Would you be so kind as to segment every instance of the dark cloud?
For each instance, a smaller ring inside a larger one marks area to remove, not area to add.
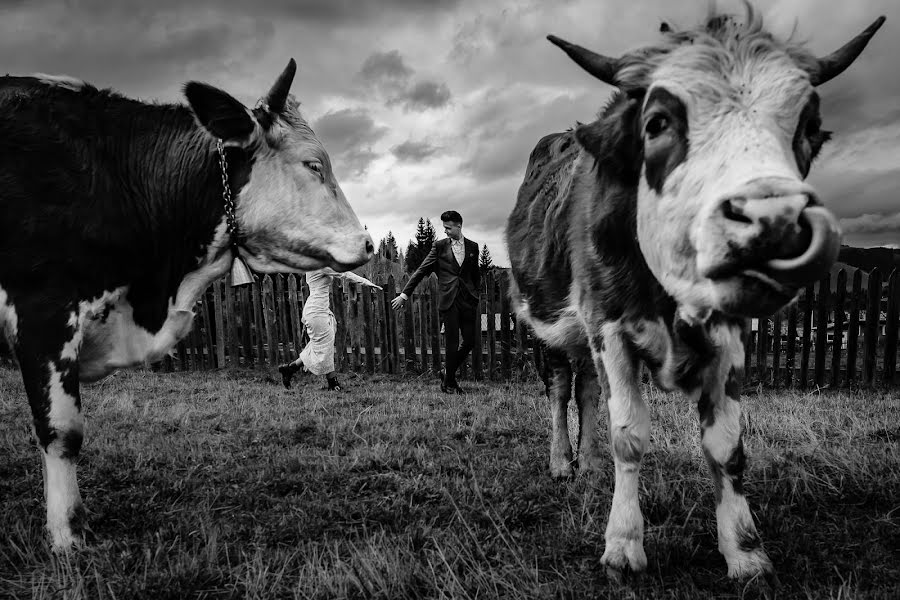
[[[523,176],[531,150],[542,137],[548,134],[564,130],[574,124],[576,120],[589,121],[594,117],[595,95],[585,94],[572,96],[563,94],[551,100],[542,102],[519,90],[498,90],[482,100],[477,108],[473,108],[463,130],[471,133],[473,142],[463,161],[462,168],[479,182],[487,182],[514,175]]]
[[[325,114],[312,124],[314,130],[328,151],[334,166],[335,173],[339,175],[343,173],[356,177],[365,173],[370,163],[379,156],[371,147],[388,133],[388,127],[377,125],[366,109],[343,109]]]
[[[845,233],[880,233],[892,231],[900,232],[900,211],[893,214],[881,214],[867,213],[854,217],[842,219],[841,224],[842,228]]]
[[[421,162],[425,159],[433,155],[441,149],[426,141],[420,141],[408,140],[391,148],[392,154],[399,160],[405,162]]]
[[[407,111],[420,111],[445,107],[451,101],[451,93],[447,84],[433,81],[419,81],[400,94],[388,101],[388,105],[402,105]]]
[[[405,83],[414,72],[406,63],[398,50],[393,50],[386,52],[376,52],[367,57],[360,70],[359,75],[366,83],[381,84],[385,82],[394,83]]]

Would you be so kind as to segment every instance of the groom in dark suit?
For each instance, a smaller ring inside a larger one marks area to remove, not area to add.
[[[439,286],[439,311],[445,327],[446,345],[446,364],[440,389],[445,393],[463,393],[456,381],[456,370],[475,345],[479,329],[478,306],[480,293],[479,248],[477,243],[462,236],[462,216],[457,211],[446,211],[440,216],[447,238],[434,243],[430,251],[401,292],[391,303],[395,310],[401,309],[421,280],[430,273],[437,273]],[[461,332],[462,344],[458,345]]]

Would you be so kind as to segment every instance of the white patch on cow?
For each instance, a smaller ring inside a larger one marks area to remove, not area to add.
[[[642,457],[649,444],[649,413],[638,386],[638,377],[618,322],[611,322],[601,326],[602,349],[591,346],[596,362],[601,361],[606,373],[609,387],[608,405],[610,442],[615,464],[615,487],[605,535],[606,547],[601,562],[605,565],[621,571],[628,568],[636,572],[646,569],[647,560],[643,547],[643,520],[639,504],[639,470]]]
[[[48,395],[50,402],[48,421],[50,427],[62,432],[69,431],[81,432],[83,427],[81,411],[76,404],[75,398],[67,393],[63,387],[61,375],[51,362],[48,366]]]
[[[713,342],[719,349],[719,360],[712,365],[707,384],[713,413],[713,424],[703,430],[702,444],[710,458],[722,468],[729,460],[740,443],[742,430],[741,403],[724,394],[724,385],[732,368],[743,369],[744,348],[741,342],[739,328],[732,325],[722,325],[711,328],[710,334]],[[761,547],[748,551],[741,548],[744,536],[758,537],[751,513],[744,495],[735,492],[731,478],[723,473],[722,480],[721,499],[716,508],[718,537],[718,546],[728,565],[728,576],[735,578],[743,578],[771,571],[771,562]]]
[[[518,319],[529,326],[533,331],[535,336],[548,345],[557,348],[566,348],[578,345],[586,345],[587,341],[579,309],[570,295],[568,305],[558,313],[553,322],[545,322],[532,316],[529,309],[528,300],[517,293],[515,297],[511,297],[513,308]]]
[[[80,357],[80,380],[90,382],[103,378],[116,369],[129,367],[160,360],[182,339],[190,332],[194,315],[193,308],[208,286],[226,274],[232,262],[231,253],[226,249],[228,237],[223,220],[217,228],[214,240],[207,249],[198,269],[187,274],[180,283],[174,299],[170,299],[167,318],[158,332],[153,333],[137,325],[133,317],[133,308],[127,301],[127,287],[118,288],[81,305],[86,316],[97,316],[109,309],[106,319],[86,318],[84,322],[84,340]]]
[[[760,233],[721,216],[720,203],[755,180],[766,178],[785,182],[785,194],[812,191],[802,180],[792,149],[792,139],[801,112],[812,90],[806,74],[787,54],[777,50],[766,52],[738,52],[731,63],[718,65],[728,53],[716,54],[703,44],[676,47],[652,72],[648,93],[658,86],[677,96],[687,108],[688,150],[683,162],[668,175],[660,194],[650,188],[642,171],[638,191],[638,240],[649,267],[668,293],[683,305],[701,310],[719,309],[738,293],[739,280],[710,280],[703,273],[728,260],[735,244],[750,247],[748,240],[741,241],[741,236],[752,237]],[[774,200],[770,203],[773,217],[790,208]]]
[[[14,305],[9,301],[8,294],[0,284],[0,333],[6,336],[12,346],[17,336],[17,331],[18,319]]]
[[[49,427],[57,432],[59,437],[42,451],[44,468],[45,496],[47,511],[47,527],[54,551],[68,549],[75,541],[71,528],[71,520],[77,507],[81,506],[81,499],[78,487],[74,460],[60,456],[63,451],[62,437],[68,432],[83,432],[83,417],[77,405],[74,397],[67,393],[63,387],[60,374],[52,363],[48,367],[49,374],[48,393],[50,405],[48,415]]]
[[[55,75],[40,73],[35,73],[31,76],[46,84],[69,89],[75,91],[79,91],[84,88],[86,84],[83,80],[67,75]]]

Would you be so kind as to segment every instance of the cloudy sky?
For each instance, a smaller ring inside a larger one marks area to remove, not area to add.
[[[420,215],[439,225],[438,214],[451,207],[464,214],[466,236],[488,245],[496,264],[508,265],[502,233],[531,150],[540,136],[592,118],[613,89],[590,77],[544,38],[549,32],[610,55],[655,41],[661,20],[683,26],[692,25],[705,15],[706,1],[632,0],[191,0],[72,0],[66,1],[0,0],[0,72],[66,74],[146,100],[180,102],[182,83],[193,78],[220,86],[250,105],[266,91],[291,56],[300,67],[292,89],[330,154],[345,194],[377,240],[391,230],[404,248]],[[819,55],[833,51],[883,13],[889,19],[856,63],[845,74],[821,87],[824,127],[836,133],[809,177],[843,221],[847,243],[863,246],[900,244],[900,86],[895,56],[900,56],[900,1],[864,0],[825,3],[818,0],[756,0],[772,30],[788,34],[794,25]],[[740,11],[737,0],[718,0],[729,11]]]

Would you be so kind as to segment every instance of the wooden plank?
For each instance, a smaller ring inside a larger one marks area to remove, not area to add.
[[[264,329],[265,337],[267,366],[272,367],[278,364],[277,346],[278,342],[275,331],[274,290],[274,284],[271,276],[267,275],[263,277],[262,290],[262,312],[264,323]]]
[[[487,296],[486,306],[487,320],[488,367],[487,371],[489,380],[493,380],[498,379],[496,347],[496,316],[497,282],[493,271],[487,274],[487,284],[486,288]]]
[[[840,374],[841,370],[841,362],[843,351],[843,334],[845,330],[844,324],[846,293],[846,283],[847,275],[845,269],[840,269],[837,275],[835,292],[834,297],[834,329],[832,345],[831,378],[830,386],[835,390],[840,386],[841,380]]]
[[[879,335],[881,296],[881,271],[876,267],[869,273],[867,295],[865,327],[864,331],[863,370],[863,384],[871,386],[874,380],[877,362],[877,343]]]
[[[801,352],[801,358],[799,384],[800,389],[805,389],[808,383],[810,353],[812,348],[812,340],[811,331],[813,316],[814,288],[813,283],[805,288],[802,304],[803,308],[802,316],[803,320],[802,326],[803,332]]]
[[[815,342],[814,375],[815,384],[819,387],[824,386],[825,380],[825,370],[827,347],[827,331],[830,303],[830,275],[826,275],[818,282],[818,292],[816,310],[816,331]]]
[[[430,329],[432,357],[432,367],[435,374],[439,373],[442,365],[441,350],[441,337],[440,333],[441,321],[439,311],[439,295],[437,277],[433,275],[429,277],[429,299],[428,306],[429,308],[428,317],[430,321]]]
[[[241,319],[240,330],[242,351],[244,359],[244,366],[252,368],[254,362],[254,346],[252,332],[253,325],[252,316],[252,285],[242,285],[238,291]]]
[[[897,371],[898,331],[900,327],[900,270],[895,268],[888,279],[887,294],[886,322],[883,371],[883,383],[890,385],[894,383]]]
[[[848,329],[847,367],[846,374],[848,385],[852,385],[856,381],[856,377],[858,346],[858,338],[860,327],[860,317],[859,313],[861,297],[861,289],[862,271],[857,268],[854,273],[851,291],[850,304],[849,310],[850,314],[850,319]]]
[[[231,278],[230,273],[226,278],[223,285],[224,303],[225,330],[227,338],[227,361],[230,366],[235,367],[240,366],[238,327],[238,314],[235,299],[235,290],[231,285]]]
[[[376,318],[378,338],[379,356],[379,370],[383,373],[391,373],[391,358],[388,321],[391,315],[390,299],[388,295],[387,285],[386,281],[381,290],[376,292]]]
[[[177,343],[178,366],[180,371],[185,371],[189,370],[187,352],[185,341],[188,338],[185,338]]]
[[[483,371],[483,347],[482,324],[482,314],[484,306],[483,298],[483,286],[478,290],[479,296],[475,312],[475,321],[476,319],[474,344],[471,355],[472,375],[474,380],[479,381],[483,380],[484,376]]]
[[[508,293],[508,277],[506,273],[502,273],[499,278],[500,324],[501,352],[501,373],[503,380],[508,380],[511,376],[511,364],[512,356],[510,322],[509,316],[510,312]]]
[[[798,304],[795,302],[788,307],[788,316],[786,336],[787,336],[787,343],[786,347],[784,383],[786,387],[791,388],[794,384],[796,361],[797,328],[798,322]]]
[[[348,283],[348,302],[347,309],[349,321],[349,342],[351,346],[352,370],[357,373],[362,370],[362,347],[363,331],[362,314],[360,304],[361,296],[360,289],[365,286],[359,285],[355,283]]]
[[[361,294],[364,334],[365,354],[366,371],[370,374],[375,374],[375,332],[376,326],[373,307],[373,289],[376,299],[381,292],[376,290],[367,286],[362,286],[361,290]]]
[[[255,355],[255,366],[260,367],[266,364],[264,341],[264,330],[262,312],[262,284],[260,280],[257,280],[252,283],[251,294],[251,299],[253,326],[252,333]]]
[[[428,351],[429,345],[429,327],[428,294],[428,289],[423,289],[416,297],[416,306],[418,318],[419,330],[419,342],[421,351],[420,362],[420,368],[422,373],[426,373],[429,368],[429,355]]]
[[[416,354],[415,333],[413,308],[415,293],[411,299],[406,303],[403,312],[403,330],[404,350],[403,371],[406,373],[414,373],[417,369],[418,362]]]
[[[764,385],[766,384],[768,377],[767,355],[768,351],[768,317],[764,316],[758,319],[758,332],[756,352],[756,364],[757,376],[760,383]]]
[[[783,309],[776,312],[773,318],[773,323],[772,346],[773,350],[772,355],[772,362],[771,385],[778,388],[781,382],[780,369],[781,346],[783,337],[782,333],[783,315]]]
[[[191,369],[197,371],[205,369],[202,350],[202,308],[197,303],[194,306],[195,315],[193,321],[193,325],[191,333]]]
[[[395,281],[393,275],[389,275],[387,283],[388,294],[386,297],[386,308],[391,314],[388,322],[389,326],[391,357],[391,373],[396,374],[400,372],[400,328],[398,323],[400,315],[393,312],[390,306],[391,300],[397,295]]]
[[[217,366],[223,369],[226,365],[226,345],[227,331],[225,325],[223,290],[222,280],[217,280],[212,285],[214,301],[213,307],[214,311],[215,334]]]
[[[215,357],[215,346],[212,316],[210,307],[212,303],[209,293],[205,293],[201,305],[201,310],[203,325],[203,334],[201,340],[203,348],[203,353],[207,370],[216,368]]]
[[[298,298],[298,282],[296,274],[290,274],[287,281],[288,293],[288,308],[290,316],[290,323],[292,335],[291,340],[293,347],[293,352],[290,354],[292,359],[296,358],[300,353],[302,337],[302,324],[300,318],[300,306]]]
[[[747,319],[746,326],[748,332],[744,341],[744,372],[746,375],[748,382],[752,373],[751,368],[755,345],[755,341],[758,337],[758,331],[756,332],[751,331],[752,319]],[[759,319],[757,319],[757,323],[759,323]]]
[[[335,370],[338,372],[344,372],[346,368],[346,333],[347,329],[344,297],[343,290],[343,280],[336,278],[332,281],[331,294],[332,311],[335,316],[336,323],[334,344],[335,352]]]
[[[277,363],[283,363],[288,362],[287,351],[287,315],[285,309],[285,304],[283,300],[284,292],[283,274],[278,273],[271,276],[274,290],[273,297],[273,311],[275,342],[275,351]]]

